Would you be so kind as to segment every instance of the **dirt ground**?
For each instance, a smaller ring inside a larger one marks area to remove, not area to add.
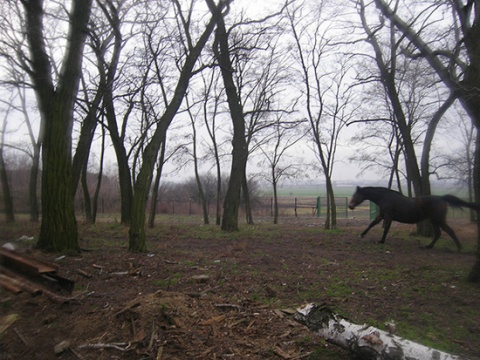
[[[325,303],[341,315],[358,324],[364,323],[385,329],[385,322],[393,320],[397,325],[395,334],[472,359],[478,359],[480,352],[480,286],[466,283],[465,279],[474,262],[475,235],[474,226],[460,222],[452,224],[466,249],[457,254],[452,240],[442,239],[433,250],[421,249],[430,240],[409,236],[413,226],[393,225],[385,245],[377,244],[381,229],[375,228],[363,240],[356,237],[367,222],[341,219],[338,231],[325,231],[317,218],[288,219],[276,226],[261,221],[234,234],[224,234],[216,226],[202,226],[199,219],[190,224],[163,223],[148,232],[148,254],[135,254],[127,251],[128,230],[115,223],[91,226],[80,224],[81,247],[87,250],[76,256],[61,257],[57,254],[47,254],[22,246],[20,250],[31,256],[58,264],[60,274],[76,282],[71,302],[61,305],[53,302],[44,295],[14,294],[0,289],[0,316],[18,314],[18,318],[0,337],[0,359],[305,359],[350,359],[351,355],[323,340],[294,320],[291,311],[308,302]],[[38,234],[38,225],[28,223],[9,225],[1,223],[0,243]]]

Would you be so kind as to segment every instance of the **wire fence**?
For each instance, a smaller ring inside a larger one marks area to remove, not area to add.
[[[327,211],[327,197],[321,197],[305,196],[301,197],[287,196],[278,197],[279,209],[279,216],[291,217],[314,217],[325,218]],[[353,210],[348,209],[349,197],[335,197],[336,215],[338,219],[362,219],[371,220],[375,218],[379,211],[377,205],[369,201],[365,201]],[[265,216],[273,216],[273,198],[263,198],[261,201],[261,209],[256,208],[256,213]],[[461,209],[450,207],[447,216],[450,219],[470,219],[470,211],[467,209]]]

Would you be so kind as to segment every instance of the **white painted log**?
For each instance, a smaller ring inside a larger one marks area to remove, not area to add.
[[[425,360],[429,359],[436,360],[460,360],[462,358],[410,341],[368,325],[360,325],[354,324],[334,313],[325,305],[310,304],[298,309],[295,315],[295,319],[306,326],[320,336],[324,338],[329,342],[348,350],[357,356],[363,359],[370,359],[381,360],[386,359]]]

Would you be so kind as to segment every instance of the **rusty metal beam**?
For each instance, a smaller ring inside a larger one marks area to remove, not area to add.
[[[58,271],[58,266],[51,264],[45,262],[37,259],[31,258],[25,255],[20,254],[15,251],[3,248],[0,248],[0,264],[12,268],[17,269],[23,272],[34,275],[38,275],[46,273],[54,273]]]

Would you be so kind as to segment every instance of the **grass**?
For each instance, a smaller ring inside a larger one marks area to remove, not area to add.
[[[181,274],[179,273],[177,273],[172,276],[165,279],[156,279],[151,282],[156,286],[163,288],[170,288],[170,287],[178,284],[181,278]]]
[[[448,320],[456,314],[462,314],[468,319],[479,319],[480,313],[476,307],[456,303],[446,297],[445,293],[463,294],[476,293],[480,290],[465,282],[457,280],[466,278],[469,267],[463,264],[428,261],[430,257],[447,252],[456,255],[456,249],[452,240],[443,236],[436,245],[435,252],[424,251],[425,264],[413,261],[396,264],[396,256],[401,250],[390,238],[399,238],[408,245],[419,243],[426,245],[429,239],[410,236],[406,230],[392,229],[386,244],[378,245],[374,239],[380,238],[381,227],[375,228],[362,240],[353,240],[359,231],[348,228],[333,230],[323,230],[321,226],[299,228],[288,225],[275,225],[265,222],[250,226],[241,224],[239,232],[223,232],[217,225],[202,225],[200,217],[160,216],[155,229],[146,229],[152,247],[167,238],[177,241],[199,240],[205,242],[228,244],[230,251],[216,263],[217,253],[202,258],[204,264],[214,264],[224,279],[242,277],[254,283],[248,296],[253,300],[270,305],[292,306],[311,301],[327,300],[334,304],[338,313],[357,323],[363,322],[385,329],[384,322],[393,319],[397,324],[397,335],[454,354],[462,350],[457,340],[468,342],[476,339],[471,325]],[[125,247],[128,240],[128,229],[114,221],[88,225],[79,226],[81,240],[91,248]],[[306,251],[298,264],[281,262],[281,259],[271,259],[270,250],[292,239],[298,239],[299,247],[307,239],[313,239],[311,246],[321,246],[326,250],[314,257]],[[150,280],[156,287],[167,288],[178,286],[186,275],[181,272],[175,272],[167,278]],[[433,298],[451,302],[451,314],[431,314],[427,302]],[[36,237],[38,228],[28,223],[17,222],[7,226],[14,232]],[[269,259],[276,267],[270,266],[269,271],[277,271],[283,282],[268,283],[270,274],[261,269],[261,259]],[[189,269],[198,263],[198,255],[191,252],[182,253],[181,265]],[[329,350],[322,345],[309,358],[314,359],[330,359]],[[368,312],[362,309],[371,302],[379,302],[374,304],[379,310],[388,309],[384,318],[375,314],[375,307],[370,307]],[[466,254],[475,252],[476,242],[462,240]],[[302,268],[311,265],[315,280],[310,282]],[[389,306],[389,299],[400,299],[403,305],[394,308]],[[349,240],[345,248],[335,247],[335,242],[345,238]],[[262,281],[267,283],[278,297],[270,295],[265,291]],[[240,254],[241,260],[254,265],[237,262],[235,255]],[[288,295],[281,299],[280,295],[288,290]],[[438,320],[435,316],[447,318]],[[452,283],[457,288],[450,288]],[[351,258],[350,253],[357,254]],[[256,248],[257,243],[263,246]]]

